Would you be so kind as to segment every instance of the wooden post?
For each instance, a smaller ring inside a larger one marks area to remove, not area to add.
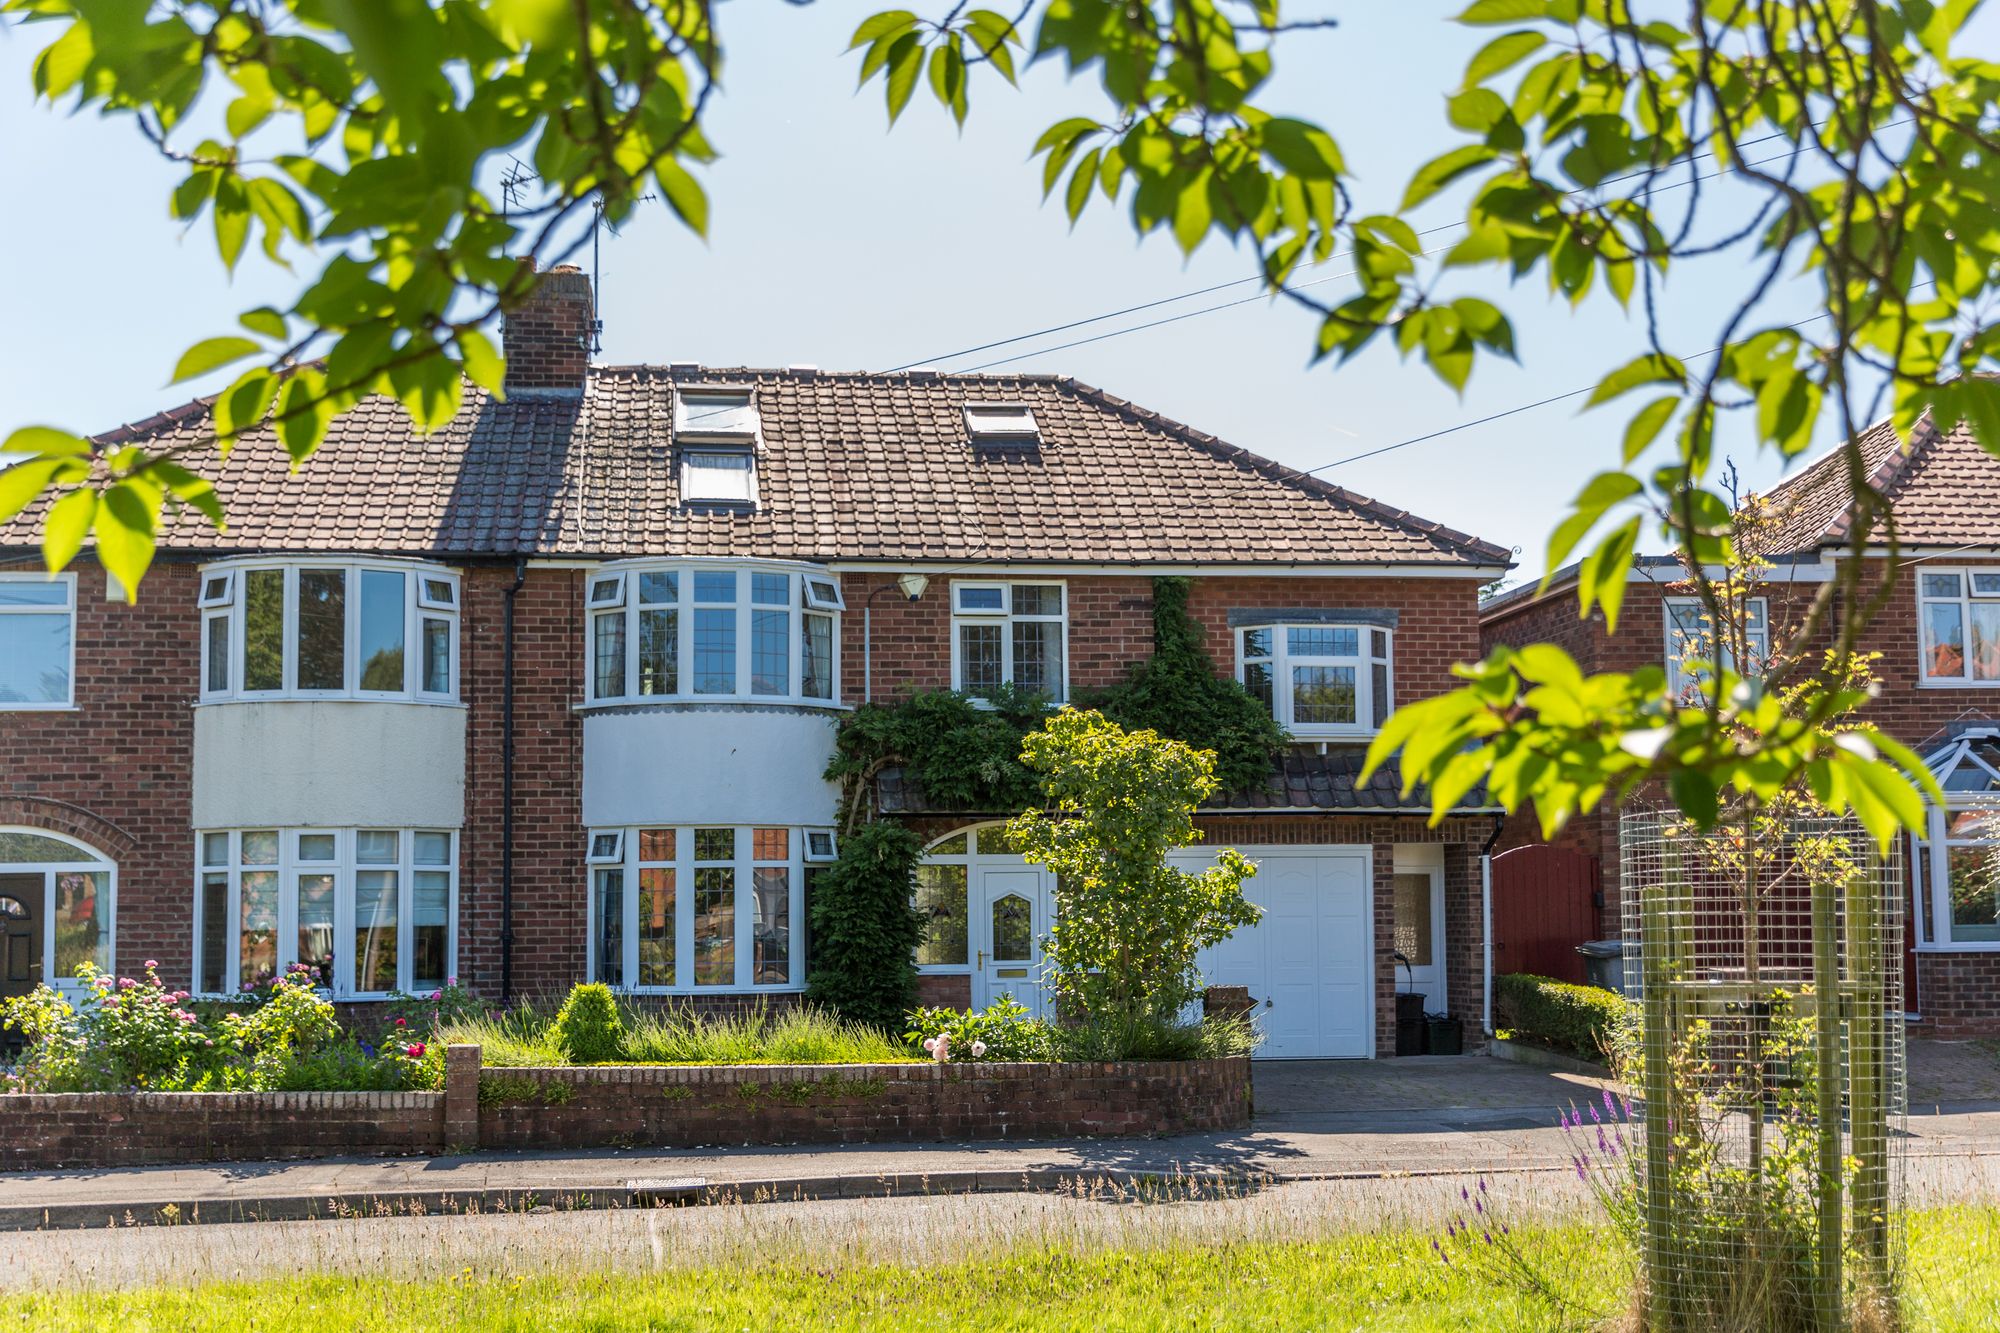
[[[1836,897],[1838,885],[1816,876],[1811,885],[1813,968],[1816,1009],[1816,1045],[1818,1164],[1818,1258],[1814,1304],[1819,1328],[1831,1333],[1841,1328],[1843,1297],[1842,1260],[1844,1241],[1843,1218],[1842,1141],[1841,994]]]
[[[1869,1265],[1869,1276],[1879,1291],[1886,1289],[1888,1274],[1888,1139],[1886,1081],[1887,970],[1890,953],[1882,926],[1877,875],[1858,870],[1847,885],[1847,955],[1850,961],[1851,1008],[1848,1013],[1851,1147],[1857,1166],[1853,1189],[1852,1224],[1857,1251]]]

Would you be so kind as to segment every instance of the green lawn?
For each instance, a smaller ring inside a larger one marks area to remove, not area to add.
[[[1579,1303],[1562,1314],[1534,1296],[1437,1261],[1427,1232],[1405,1230],[1335,1234],[1322,1241],[1186,1244],[1149,1249],[1002,1251],[989,1261],[957,1261],[925,1270],[884,1264],[818,1267],[805,1262],[557,1276],[471,1271],[425,1283],[324,1276],[117,1291],[14,1295],[8,1303],[23,1328],[148,1330],[185,1329],[345,1330],[904,1329],[1040,1330],[1301,1328],[1445,1330],[1590,1327],[1620,1312],[1628,1276],[1603,1231],[1568,1226],[1524,1233],[1523,1247],[1542,1271],[1560,1275],[1563,1296]],[[2000,1325],[2000,1210],[1955,1208],[1915,1215],[1909,1230],[1908,1326],[1911,1330],[1986,1330]]]

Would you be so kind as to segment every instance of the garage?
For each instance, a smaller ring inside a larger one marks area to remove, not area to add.
[[[1202,954],[1200,966],[1209,985],[1247,987],[1257,1004],[1257,1019],[1266,1035],[1258,1056],[1271,1059],[1368,1058],[1374,1054],[1374,1021],[1372,848],[1366,847],[1241,847],[1237,850],[1258,863],[1259,873],[1245,884],[1245,895],[1264,911],[1261,921]],[[1189,870],[1212,865],[1214,848],[1192,848],[1180,855]]]

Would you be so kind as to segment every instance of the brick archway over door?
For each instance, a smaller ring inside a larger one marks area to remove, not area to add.
[[[133,858],[137,845],[136,839],[117,825],[80,807],[65,802],[33,797],[0,797],[0,826],[11,825],[42,829],[69,836],[88,844],[116,862],[123,863]]]

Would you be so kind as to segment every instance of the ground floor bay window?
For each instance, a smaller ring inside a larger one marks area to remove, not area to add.
[[[295,964],[310,965],[337,999],[369,999],[436,990],[455,973],[456,834],[448,829],[291,829],[205,830],[197,834],[195,990],[218,996],[261,985]]]
[[[805,982],[805,914],[809,879],[834,858],[832,831],[781,826],[667,825],[592,830],[588,838],[591,979],[628,991],[681,994],[800,989]]]
[[[76,995],[85,989],[78,975],[86,964],[103,973],[111,970],[116,869],[108,858],[82,843],[41,830],[0,827],[0,999],[25,995],[42,983]]]
[[[1923,837],[1912,840],[1913,906],[1920,948],[2000,951],[2000,729],[1971,728],[1925,757],[1945,796],[1946,804],[1929,809]]]

